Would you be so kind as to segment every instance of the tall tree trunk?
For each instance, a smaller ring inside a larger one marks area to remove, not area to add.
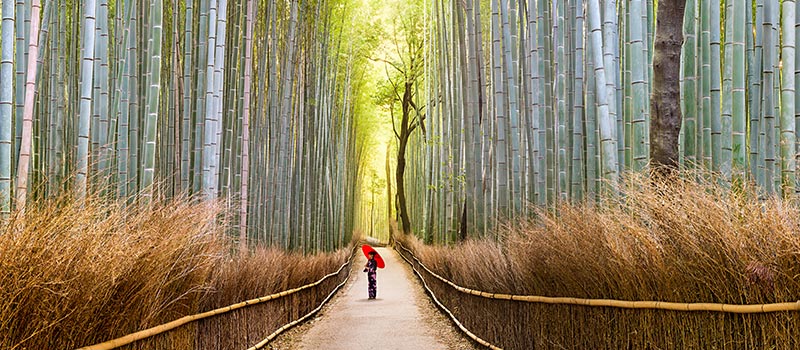
[[[411,67],[408,72],[405,72],[406,79],[404,93],[402,99],[402,115],[401,127],[398,139],[399,144],[396,174],[396,182],[398,201],[398,211],[401,221],[403,233],[407,234],[411,233],[411,225],[408,210],[404,179],[406,164],[406,151],[410,137],[416,127],[422,123],[424,116],[416,116],[420,119],[412,125],[410,125],[411,114],[414,103],[412,92],[414,88],[415,78],[409,78],[409,74],[414,74],[414,59],[412,56],[411,61]]]
[[[406,197],[405,193],[404,174],[405,174],[406,160],[405,154],[408,141],[408,137],[401,134],[401,138],[399,140],[398,154],[396,174],[396,182],[398,202],[398,213],[401,219],[402,231],[405,235],[411,233],[411,226],[409,217]]]
[[[387,223],[390,223],[388,228],[389,232],[389,243],[391,246],[394,242],[394,232],[393,228],[391,224],[392,218],[392,209],[393,205],[392,196],[391,174],[390,163],[390,156],[391,144],[387,145],[386,158],[386,169],[387,199],[388,197],[387,206]]]
[[[685,0],[666,0],[659,3],[657,18],[657,27],[655,39],[653,89],[651,101],[651,127],[650,131],[651,147],[650,152],[653,167],[657,174],[668,175],[677,169],[679,155],[678,150],[678,136],[680,131],[681,121],[679,80],[680,72],[680,54],[683,37],[682,30],[685,7]]]

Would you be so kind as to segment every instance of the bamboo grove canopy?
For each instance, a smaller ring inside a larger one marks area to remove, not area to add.
[[[332,249],[349,240],[361,211],[362,162],[372,151],[365,148],[361,116],[372,113],[363,107],[375,102],[366,87],[364,68],[378,40],[371,27],[382,25],[368,9],[376,1],[358,0],[275,1],[173,0],[2,0],[0,88],[0,212],[72,188],[80,197],[90,190],[120,199],[121,204],[186,195],[230,199],[240,240],[311,249]],[[402,16],[412,16],[423,45],[424,71],[418,83],[417,105],[425,106],[424,126],[409,139],[406,192],[413,230],[436,242],[454,241],[461,226],[471,235],[486,235],[499,219],[532,214],[529,203],[550,207],[560,201],[598,200],[612,192],[626,171],[644,170],[648,165],[656,3],[652,0],[463,0],[394,1]],[[709,168],[730,181],[757,184],[765,194],[793,196],[796,189],[797,119],[795,108],[795,47],[797,8],[793,0],[686,0],[680,86],[684,119],[679,142],[683,166]]]

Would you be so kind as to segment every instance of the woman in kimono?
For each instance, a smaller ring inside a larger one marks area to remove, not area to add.
[[[378,264],[375,258],[376,252],[372,251],[368,253],[368,259],[364,270],[367,274],[368,282],[368,293],[369,299],[375,299],[377,291],[376,280],[376,276],[377,272]]]

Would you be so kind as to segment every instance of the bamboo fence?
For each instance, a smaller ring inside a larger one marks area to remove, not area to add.
[[[156,326],[101,343],[80,348],[76,350],[107,350],[116,349],[135,342],[141,340],[165,333],[192,322],[218,315],[224,314],[235,310],[283,298],[301,291],[315,287],[321,284],[330,278],[337,276],[347,267],[351,265],[355,255],[351,252],[350,258],[338,270],[323,277],[317,281],[306,285],[265,296],[245,301],[194,315],[188,315],[167,323]],[[282,332],[301,322],[305,319],[318,312],[321,308],[347,281],[350,275],[349,270],[344,280],[334,288],[325,300],[316,308],[301,318],[281,327],[260,343],[254,347],[258,349],[273,339]]]
[[[620,308],[635,309],[653,309],[677,311],[706,311],[748,314],[793,311],[800,311],[800,301],[764,304],[735,304],[713,303],[683,303],[656,301],[636,301],[605,299],[591,299],[567,297],[553,297],[526,295],[517,295],[480,291],[460,286],[448,280],[432,271],[416,258],[413,253],[398,242],[398,246],[410,254],[425,271],[447,285],[460,292],[489,299],[504,300],[538,303]]]
[[[593,310],[600,310],[604,308],[617,309],[635,309],[631,312],[644,312],[648,310],[662,310],[682,313],[683,312],[712,312],[707,317],[716,319],[722,316],[714,316],[713,312],[719,315],[730,314],[761,314],[800,311],[800,301],[765,304],[734,304],[712,303],[683,303],[656,301],[636,301],[605,299],[592,299],[565,297],[551,297],[528,295],[518,295],[480,291],[460,286],[432,271],[415,256],[413,252],[404,246],[400,242],[396,242],[396,248],[405,261],[409,263],[422,282],[425,288],[433,300],[453,321],[466,335],[478,343],[492,349],[502,348],[479,337],[476,333],[484,333],[471,331],[464,325],[470,322],[463,322],[452,312],[442,303],[422,275],[422,271],[432,276],[446,287],[459,292],[482,300],[504,302],[519,302],[531,305],[557,305],[577,307],[591,307],[586,312],[593,315]],[[524,320],[516,320],[513,315],[504,315],[508,326],[526,328],[526,326],[514,325],[520,321],[524,324]],[[500,334],[491,333],[480,335],[496,341],[507,342],[502,338],[497,338]],[[468,308],[474,310],[470,304],[454,304],[456,309]],[[491,304],[477,302],[484,307],[492,308]],[[466,300],[453,296],[450,300],[461,300],[466,303]],[[511,348],[517,343],[513,340],[508,340]],[[485,315],[484,321],[491,319],[491,315]],[[533,333],[523,332],[532,337]],[[510,304],[505,306],[517,308]]]
[[[417,269],[414,263],[410,261],[401,253],[400,255],[411,267],[422,283],[424,288],[431,297],[435,304],[447,314],[460,330],[461,330],[470,338],[476,342],[493,350],[502,350],[502,348],[496,346],[481,338],[464,326],[448,308],[440,302],[433,291],[429,287],[426,281],[422,275]],[[412,253],[397,243],[399,245],[408,252],[417,263],[419,265],[426,269],[426,271],[430,272]]]
[[[334,289],[326,298],[319,306],[310,312],[303,316],[281,327],[267,337],[263,340],[252,347],[248,348],[248,350],[254,350],[263,348],[267,344],[274,339],[283,332],[287,330],[304,321],[313,315],[319,312],[322,308],[333,296],[338,290],[348,282],[350,274],[348,273],[346,278],[338,285]]]

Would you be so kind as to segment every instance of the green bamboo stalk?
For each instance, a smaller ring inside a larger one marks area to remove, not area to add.
[[[584,136],[583,125],[585,117],[584,112],[584,72],[583,68],[584,56],[584,39],[583,34],[585,31],[584,27],[583,0],[577,0],[573,9],[573,17],[575,21],[573,31],[573,38],[575,54],[573,62],[574,76],[574,101],[572,123],[573,121],[572,148],[571,191],[572,200],[579,202],[583,200],[584,196],[584,189],[586,185],[584,173]]]
[[[214,168],[216,152],[216,128],[218,124],[216,110],[216,99],[214,98],[216,77],[214,73],[216,56],[215,51],[217,35],[217,0],[211,0],[209,8],[208,43],[207,66],[206,70],[205,115],[203,139],[203,146],[202,193],[208,199],[213,199],[217,196],[215,180]]]
[[[96,28],[95,68],[96,73],[95,82],[95,93],[98,97],[95,101],[95,112],[97,116],[97,148],[94,152],[98,155],[97,164],[99,174],[104,180],[108,175],[108,156],[111,147],[108,136],[109,128],[109,29],[108,19],[109,13],[108,0],[101,0],[98,4]]]
[[[154,0],[150,21],[150,40],[151,62],[148,67],[150,76],[147,94],[147,115],[145,120],[144,131],[143,164],[142,163],[143,174],[141,184],[143,200],[147,203],[152,201],[155,166],[156,142],[156,137],[158,130],[159,102],[161,91],[161,71],[162,59],[161,54],[163,23],[163,4],[162,0]]]
[[[763,80],[762,86],[763,112],[763,119],[764,123],[761,132],[763,136],[763,141],[761,141],[764,158],[765,168],[763,185],[767,194],[772,195],[776,190],[774,186],[775,164],[775,143],[774,138],[775,120],[773,99],[774,61],[776,61],[773,57],[773,40],[778,38],[773,38],[773,14],[775,3],[771,0],[766,0],[763,9],[764,16],[762,36],[763,34],[763,56],[762,60],[763,66],[762,70]]]
[[[292,149],[289,142],[291,137],[290,133],[291,129],[290,116],[292,111],[291,96],[293,81],[295,43],[298,13],[298,5],[297,1],[292,1],[289,24],[289,29],[286,43],[287,43],[286,59],[283,67],[282,80],[283,80],[282,89],[280,120],[280,141],[279,153],[280,151],[277,173],[279,178],[278,185],[278,202],[281,204],[276,207],[282,209],[282,213],[273,208],[276,212],[275,217],[278,228],[275,232],[280,235],[279,238],[282,246],[287,248],[289,243],[289,230],[288,223],[291,217],[291,213],[288,209],[290,194],[289,188],[291,183],[290,174],[291,175],[289,157]]]
[[[514,55],[517,51],[515,48],[516,42],[515,37],[516,25],[515,1],[508,0],[504,0],[501,9],[501,14],[503,26],[503,40],[505,76],[508,94],[508,130],[510,137],[507,139],[510,144],[508,148],[509,154],[509,173],[511,180],[509,182],[510,208],[509,214],[512,219],[516,213],[521,210],[522,205],[521,198],[520,164],[519,109],[518,76],[516,67],[518,66],[517,59]],[[452,67],[450,71],[454,71],[456,68]]]
[[[95,29],[96,13],[96,0],[89,0],[85,2],[85,13],[84,18],[81,73],[80,114],[78,134],[78,148],[77,163],[76,190],[79,200],[85,199],[87,188],[87,182],[89,155],[89,132],[93,95],[92,97],[94,70]]]
[[[725,35],[724,52],[725,56],[723,65],[722,94],[721,125],[721,137],[720,141],[722,150],[719,170],[725,180],[732,181],[732,165],[733,151],[732,140],[734,135],[732,109],[732,53],[731,46],[732,44],[731,35]],[[725,3],[725,30],[726,34],[732,32],[733,18],[732,7],[729,2]]]
[[[49,3],[45,6],[53,6],[51,10],[54,14],[54,33],[50,48],[50,65],[49,82],[50,96],[49,117],[47,131],[47,137],[46,152],[44,156],[46,163],[45,173],[47,178],[46,195],[51,196],[57,195],[60,191],[59,185],[61,180],[59,171],[63,166],[56,157],[57,140],[60,136],[59,130],[62,126],[63,122],[60,118],[61,107],[59,99],[62,98],[63,93],[51,93],[54,91],[59,91],[59,87],[63,87],[63,79],[61,78],[63,61],[61,57],[66,46],[66,42],[61,40],[60,33],[63,26],[61,19],[63,13],[60,2],[55,2],[54,6]]]
[[[546,199],[548,205],[554,204],[557,199],[557,176],[555,158],[554,108],[553,83],[555,80],[553,68],[553,35],[551,21],[553,17],[551,5],[547,0],[539,0],[539,33],[541,45],[541,58],[539,67],[541,74],[543,97],[541,100],[543,112],[541,123],[541,135],[542,149],[544,153],[545,164],[543,168],[545,172],[544,176],[546,184]]]
[[[781,84],[780,69],[781,63],[780,59],[781,45],[781,33],[780,20],[781,16],[780,5],[780,0],[773,6],[772,19],[772,37],[773,39],[771,49],[773,53],[772,57],[773,67],[772,91],[773,101],[773,116],[778,119],[773,121],[772,136],[773,154],[775,158],[774,164],[775,168],[772,179],[774,189],[777,195],[782,195],[782,185],[781,181],[782,177],[782,164],[780,146],[781,133],[780,129],[781,103],[780,99],[781,91]]]
[[[136,17],[135,23],[131,23],[130,31],[132,46],[130,58],[131,62],[130,86],[127,145],[127,171],[126,175],[127,195],[123,198],[127,200],[134,200],[140,189],[139,184],[141,168],[140,153],[140,129],[141,111],[145,104],[142,100],[146,97],[147,77],[147,58],[143,55],[146,45],[145,35],[147,26],[143,1],[141,5],[132,7],[132,12]]]
[[[466,207],[466,221],[465,226],[470,236],[478,228],[477,216],[478,208],[476,204],[478,196],[477,192],[480,179],[479,166],[476,150],[476,142],[479,137],[476,131],[480,126],[479,122],[478,91],[478,67],[475,55],[476,50],[474,20],[474,0],[467,0],[465,6],[466,45],[464,45],[463,62],[466,76],[464,80],[465,86],[464,144],[465,150],[465,167],[466,189],[464,203]],[[391,202],[391,187],[387,184],[389,192],[390,204]]]
[[[194,1],[189,1],[185,4],[184,47],[184,51],[183,66],[184,70],[182,79],[183,93],[183,105],[181,129],[181,141],[180,172],[181,190],[188,193],[191,188],[191,176],[192,170],[191,163],[192,129],[193,113],[196,107],[192,98],[195,91],[193,88],[195,80],[193,75],[195,47],[197,41],[194,34]]]
[[[702,153],[703,157],[702,162],[703,167],[708,170],[712,168],[712,151],[711,128],[711,64],[711,32],[710,11],[711,1],[700,1],[701,37],[700,43],[701,59],[701,87],[700,85],[702,104]]]
[[[596,88],[593,57],[594,57],[594,50],[591,44],[591,40],[587,40],[585,65],[586,65],[586,115],[586,168],[587,190],[587,198],[596,201],[600,192],[600,184],[601,178],[598,174],[601,167],[600,158],[600,153],[598,148],[599,130],[597,123],[597,117]],[[587,39],[591,39],[590,32],[586,32]]]
[[[22,125],[24,105],[27,63],[27,53],[26,19],[27,17],[25,0],[17,0],[15,11],[16,36],[15,67],[16,68],[14,85],[15,91],[15,122],[14,120],[15,130],[14,134],[15,140],[13,145],[14,153],[13,159],[18,161],[20,154],[20,149],[22,134]],[[12,177],[15,173],[17,164],[14,164],[14,169],[12,169]]]
[[[623,3],[623,9],[620,14],[621,17],[619,21],[622,25],[623,29],[624,43],[622,47],[621,59],[623,60],[622,67],[623,97],[623,114],[625,142],[625,154],[624,165],[626,169],[633,169],[633,152],[632,147],[633,143],[633,98],[631,78],[632,73],[631,50],[632,40],[631,29],[632,25],[624,25],[628,22],[631,15],[631,8],[634,6]]]
[[[250,125],[251,85],[252,57],[252,42],[255,12],[253,0],[247,0],[247,6],[245,44],[244,93],[244,105],[242,121],[242,142],[241,199],[239,238],[242,252],[247,250],[247,228],[249,189],[249,177],[250,159],[249,154],[250,132]]]
[[[757,185],[763,186],[765,175],[765,167],[764,152],[761,126],[764,122],[761,113],[762,92],[761,88],[762,84],[761,76],[762,66],[762,44],[763,36],[762,32],[763,28],[762,24],[763,20],[763,1],[758,1],[755,13],[755,22],[750,24],[755,26],[753,32],[753,49],[751,55],[751,62],[753,63],[748,65],[748,73],[751,78],[749,89],[751,98],[750,109],[750,134],[751,156],[750,162],[751,176]]]
[[[598,93],[596,95],[598,119],[600,134],[601,157],[602,171],[603,178],[607,180],[612,188],[609,192],[614,193],[614,189],[618,182],[619,172],[618,173],[617,148],[616,140],[617,134],[615,118],[609,112],[609,101],[615,100],[610,98],[613,93],[609,91],[606,79],[603,56],[603,40],[600,23],[600,11],[599,0],[589,0],[587,3],[587,9],[589,20],[594,69],[595,69],[595,88]]]
[[[206,110],[208,102],[208,81],[214,77],[207,76],[209,64],[209,60],[213,57],[214,48],[213,44],[209,42],[210,34],[212,27],[216,30],[215,22],[216,18],[212,21],[210,16],[211,12],[211,4],[213,0],[200,0],[200,7],[197,37],[198,44],[196,72],[197,78],[196,97],[195,108],[193,113],[195,122],[194,135],[194,141],[192,193],[203,193],[204,189],[205,153],[205,119],[208,112]],[[213,61],[211,64],[213,70]]]
[[[711,58],[711,77],[710,96],[711,103],[710,108],[711,114],[710,119],[712,150],[711,148],[712,164],[712,171],[720,171],[722,160],[722,122],[720,114],[720,84],[721,80],[720,63],[721,42],[720,25],[720,0],[711,0],[710,11],[710,15],[711,31],[710,36]]]
[[[498,176],[496,177],[497,183],[497,198],[498,212],[504,215],[508,214],[509,189],[508,180],[508,147],[506,137],[506,95],[504,87],[503,73],[504,63],[502,57],[502,41],[500,11],[499,0],[492,0],[492,41],[493,73],[492,82],[494,98],[495,118],[497,125],[497,130],[495,144],[497,168]]]
[[[697,162],[697,142],[696,138],[697,118],[697,101],[693,98],[696,93],[696,47],[695,4],[694,0],[687,0],[684,19],[684,44],[682,52],[682,82],[683,120],[683,141],[685,162],[687,166],[694,166]]]
[[[14,0],[3,0],[2,7],[2,55],[0,59],[0,91],[0,214],[7,215],[11,210],[11,181],[12,155],[11,151],[12,143],[12,130],[13,126],[12,119],[14,109],[12,96],[15,86],[14,75],[14,48],[15,24]]]
[[[617,164],[617,174],[623,168],[620,162],[624,162],[624,153],[625,149],[624,136],[624,127],[623,123],[621,91],[619,60],[619,42],[616,0],[602,0],[603,5],[602,12],[602,29],[604,68],[606,74],[606,78],[609,109],[609,115],[616,120],[616,125],[615,129],[616,135],[614,139],[617,149],[618,154],[616,158]]]
[[[754,78],[749,74],[753,71],[749,67],[752,63],[753,59],[753,39],[749,32],[744,32],[746,45],[745,50],[748,67],[748,73],[747,79]],[[799,99],[800,101],[800,89],[797,89],[798,84],[800,84],[800,70],[796,69],[800,66],[800,55],[797,55],[795,48],[794,61],[795,70],[794,75],[794,84],[795,90],[794,99],[795,105]],[[797,136],[797,131],[800,126],[800,110],[795,106],[794,110],[795,130],[795,150],[800,150],[800,140]],[[795,3],[795,23],[800,15],[800,7]],[[751,25],[752,18],[748,17],[749,10],[745,16],[748,29]],[[800,26],[795,25],[795,42],[800,32]],[[748,102],[752,103],[753,97],[748,94]],[[797,196],[798,190],[797,184],[795,184],[795,191],[794,196]],[[795,164],[797,164],[798,155],[794,156],[795,160]],[[791,195],[790,193],[786,193],[787,195]],[[750,159],[751,163],[754,160]],[[796,166],[794,171],[797,171]]]
[[[743,180],[747,168],[746,135],[747,116],[745,107],[746,103],[745,80],[745,32],[746,28],[745,15],[745,7],[748,7],[743,0],[732,0],[732,7],[733,22],[732,44],[730,48],[732,51],[732,86],[733,148],[733,174],[739,181]],[[794,60],[794,44],[792,43],[792,48],[791,59]],[[789,76],[795,72],[793,68],[787,71]],[[791,11],[794,11],[794,4],[791,4]],[[790,26],[794,26],[794,18]],[[795,153],[792,150],[792,159]],[[785,12],[788,7],[784,7]]]
[[[794,196],[797,177],[796,172],[796,158],[795,91],[795,45],[796,5],[794,0],[783,0],[782,21],[781,19],[782,36],[781,59],[782,63],[781,82],[781,98],[780,137],[782,192],[785,197]],[[744,0],[738,0],[733,3],[734,18],[732,18],[734,29],[731,47],[733,78],[733,95],[734,113],[740,113],[743,125],[745,111],[744,80],[744,29],[740,28],[744,23]],[[736,10],[743,13],[737,15]],[[743,132],[740,138],[744,139]],[[735,139],[738,134],[734,134]]]
[[[531,161],[535,176],[535,184],[536,204],[542,206],[547,203],[547,195],[545,163],[545,143],[543,125],[544,115],[542,106],[543,94],[543,83],[541,65],[540,53],[543,48],[542,39],[543,35],[539,29],[541,25],[541,21],[539,16],[543,13],[536,1],[531,1],[528,10],[528,31],[531,56],[530,64],[531,74],[531,102],[532,106],[531,119],[532,136],[530,140],[533,150],[533,155]]]
[[[226,82],[224,75],[225,67],[225,58],[227,15],[227,0],[218,0],[218,5],[215,55],[214,62],[214,82],[212,98],[214,99],[213,104],[213,113],[216,115],[211,118],[217,123],[213,127],[213,140],[210,142],[214,152],[211,163],[209,165],[209,171],[212,177],[211,182],[212,187],[208,191],[216,192],[215,197],[219,194],[221,159],[223,123],[224,97],[223,92]]]
[[[556,12],[553,30],[554,34],[556,64],[554,68],[555,72],[556,111],[557,111],[555,127],[555,131],[557,146],[557,156],[555,160],[557,169],[557,183],[558,199],[562,201],[566,201],[570,198],[568,193],[569,185],[567,174],[567,144],[568,140],[567,121],[568,117],[567,110],[567,81],[566,72],[568,68],[565,50],[566,35],[565,26],[565,1],[559,1],[555,3]]]
[[[649,95],[645,78],[646,68],[645,57],[641,19],[642,11],[642,0],[631,0],[630,5],[630,20],[631,48],[630,54],[631,66],[631,75],[633,114],[632,122],[633,134],[633,163],[632,170],[641,171],[648,162],[649,150],[647,143],[647,136],[649,132],[645,118],[646,108],[649,104]],[[687,35],[685,41],[686,57],[693,57],[694,36]],[[688,0],[686,8],[687,15],[693,19],[694,13],[690,10],[693,0]],[[685,135],[693,134],[687,112],[687,129]],[[694,27],[684,27],[688,33],[692,33]],[[687,87],[687,95],[693,91]],[[693,144],[687,140],[687,146]],[[693,105],[694,99],[689,99]],[[690,85],[688,80],[685,85]],[[686,68],[688,62],[684,62]]]

